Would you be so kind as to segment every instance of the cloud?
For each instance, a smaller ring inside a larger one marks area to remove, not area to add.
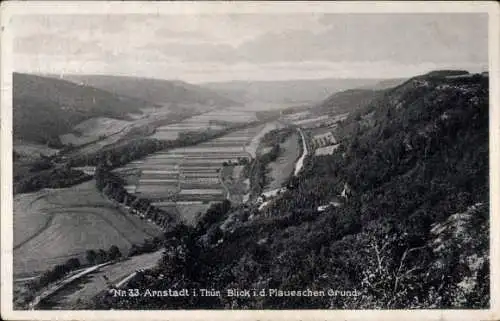
[[[163,41],[187,41],[208,42],[211,36],[206,33],[198,31],[184,31],[176,30],[171,27],[162,27],[155,30],[155,36],[159,37]]]
[[[203,40],[202,34],[196,34],[196,41],[190,42],[180,39],[170,42],[154,41],[146,45],[178,59],[188,61],[222,61],[226,63],[249,62],[259,63],[284,61],[293,62],[308,60],[339,61],[373,61],[388,60],[409,63],[434,62],[446,63],[451,62],[487,62],[487,22],[482,15],[449,14],[445,15],[438,14],[416,15],[405,14],[379,15],[369,14],[346,15],[334,14],[336,15],[325,15],[318,19],[323,24],[322,28],[305,29],[298,24],[294,27],[279,28],[259,34],[236,45],[213,41],[209,42]]]
[[[306,58],[313,59],[335,61],[343,60],[358,61],[367,61],[390,60],[401,62],[414,63],[430,61],[434,62],[487,61],[487,20],[482,20],[481,15],[473,15],[443,16],[435,14],[423,16],[401,15],[402,16],[372,15],[349,16],[335,15],[335,22],[330,23],[327,29],[317,32],[305,30],[267,34],[242,45],[239,49],[246,54],[247,59],[255,61],[276,61],[281,59],[287,61],[300,61]]]
[[[77,39],[64,36],[57,36],[50,34],[40,34],[14,38],[13,48],[14,54],[19,54],[38,55],[42,54],[47,55],[62,56],[76,56],[82,58],[98,58],[109,54],[110,52],[101,46],[98,42],[90,41],[82,41]]]
[[[333,77],[337,76],[384,77],[437,67],[465,68],[487,65],[487,16],[480,14],[232,14],[222,15],[60,15],[15,17],[13,25],[15,31],[14,52],[23,72],[29,70],[58,72],[113,73],[183,79],[197,82],[233,78],[241,79]]]

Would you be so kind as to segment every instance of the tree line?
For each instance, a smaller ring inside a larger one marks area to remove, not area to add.
[[[143,218],[151,220],[162,228],[166,228],[171,223],[175,221],[174,216],[159,208],[152,205],[150,199],[138,197],[130,193],[124,188],[125,184],[122,178],[110,171],[110,169],[103,165],[98,165],[95,172],[96,187],[106,197],[115,201],[125,208],[130,214],[138,215]]]
[[[194,145],[223,136],[233,131],[261,124],[261,121],[247,123],[234,125],[221,130],[215,131],[193,132],[181,133],[178,139],[174,140],[161,140],[149,138],[142,138],[126,141],[119,144],[108,146],[96,153],[88,155],[81,155],[73,157],[69,161],[70,166],[96,166],[103,163],[107,168],[116,168],[138,159],[142,158],[148,155],[162,150],[185,147]]]
[[[42,188],[60,188],[69,187],[92,179],[92,175],[87,175],[81,171],[72,169],[66,166],[62,166],[43,170],[35,173],[28,173],[25,177],[19,178],[13,182],[13,190],[14,194],[21,193],[27,193],[36,191]]]
[[[93,178],[80,171],[72,169],[71,167],[87,166],[104,166],[110,169],[118,167],[156,152],[163,150],[190,146],[223,136],[232,131],[261,124],[266,121],[257,121],[252,123],[237,124],[219,131],[213,132],[208,131],[204,132],[194,132],[182,134],[178,140],[161,140],[149,138],[138,138],[120,142],[106,147],[96,152],[76,155],[66,159],[64,153],[50,157],[46,157],[39,161],[35,162],[29,173],[21,175],[14,175],[14,193],[24,193],[33,192],[43,188],[62,188],[72,186]],[[67,152],[71,152],[70,148]],[[16,157],[15,153],[12,157]]]

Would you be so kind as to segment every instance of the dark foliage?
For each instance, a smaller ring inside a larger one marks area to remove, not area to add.
[[[49,167],[49,169],[40,171],[32,174],[26,174],[25,176],[14,181],[13,188],[14,193],[24,193],[33,192],[43,188],[62,188],[71,186],[92,179],[92,176],[86,174],[81,171],[71,169],[67,167],[59,167],[50,169],[51,165],[46,163],[44,166]]]
[[[168,141],[146,138],[142,138],[125,141],[121,144],[107,147],[94,154],[88,155],[81,155],[71,158],[68,163],[72,166],[92,166],[103,165],[109,168],[115,168],[144,157],[148,155],[162,150],[190,146],[220,137],[232,131],[257,125],[260,122],[253,122],[251,123],[239,124],[228,127],[222,130],[212,132],[208,131],[204,132],[195,132],[183,134],[178,140]]]
[[[76,258],[70,258],[66,263],[57,265],[52,268],[44,273],[37,279],[30,284],[30,286],[34,291],[39,290],[44,287],[62,278],[70,272],[77,269],[81,267],[80,261]]]

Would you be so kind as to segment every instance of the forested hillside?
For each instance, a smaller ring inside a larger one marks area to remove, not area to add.
[[[384,92],[339,126],[340,147],[333,155],[309,158],[299,177],[290,181],[289,190],[262,212],[253,207],[213,208],[194,229],[180,225],[167,235],[165,256],[158,267],[133,280],[128,287],[140,289],[201,288],[222,290],[222,296],[154,297],[114,297],[106,293],[96,299],[94,308],[160,309],[185,308],[305,308],[487,308],[489,304],[489,254],[488,115],[488,78],[480,75],[458,75],[448,72],[439,72],[412,78],[401,85]],[[274,296],[269,289],[290,290],[340,290],[336,296]],[[231,288],[265,290],[266,296],[230,297],[224,291]],[[342,205],[318,212],[317,207],[337,198],[344,193]]]
[[[77,84],[63,80],[29,74],[13,73],[13,134],[14,138],[60,147],[58,136],[65,133],[71,132],[73,127],[83,121],[93,117],[105,117],[125,119],[128,113],[136,112],[153,104],[143,100],[122,96],[91,87]]]
[[[311,111],[317,114],[329,114],[333,115],[341,113],[350,112],[354,110],[361,109],[367,106],[376,99],[383,96],[384,90],[358,89],[351,89],[343,91],[334,94],[312,108]]]
[[[385,92],[405,82],[405,79],[387,79],[385,80],[379,81],[373,84],[352,88],[334,93],[322,101],[318,103],[311,108],[311,112],[321,115],[326,114],[332,115],[349,112],[352,112],[356,110],[365,108],[376,100],[382,98]]]
[[[215,92],[208,89],[181,81],[177,81],[158,79],[123,76],[97,75],[65,75],[64,79],[75,82],[84,84],[105,90],[116,94],[129,96],[153,102],[159,104],[197,104],[220,107],[229,107],[238,104],[230,99],[223,97]]]

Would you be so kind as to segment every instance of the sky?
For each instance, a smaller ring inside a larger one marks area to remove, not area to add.
[[[196,83],[238,80],[273,80],[339,78],[384,78],[407,77],[437,69],[458,68],[474,71],[487,70],[488,58],[487,15],[478,13],[390,14],[301,13],[269,14],[234,14],[163,15],[157,14],[131,15],[15,15],[10,22],[14,35],[13,52],[14,70],[32,73],[129,75],[165,79],[176,79]]]

